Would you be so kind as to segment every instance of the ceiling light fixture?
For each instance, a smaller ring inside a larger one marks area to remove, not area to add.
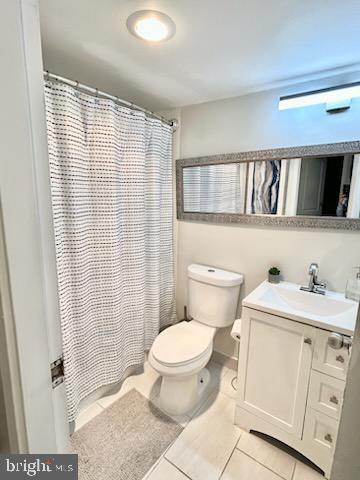
[[[342,111],[350,108],[350,102],[352,98],[360,97],[360,82],[350,84],[327,88],[315,91],[306,92],[304,93],[280,97],[279,105],[279,109],[282,110],[293,108],[305,107],[307,106],[325,103],[327,111],[331,112]]]
[[[149,42],[161,42],[166,41],[173,37],[176,31],[176,26],[172,19],[167,15],[161,12],[153,10],[142,10],[135,12],[129,16],[126,23],[129,31],[136,37]]]

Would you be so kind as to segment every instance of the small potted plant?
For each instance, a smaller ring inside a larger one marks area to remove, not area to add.
[[[272,283],[276,284],[280,282],[280,270],[276,267],[271,267],[268,272],[268,280],[271,284]]]

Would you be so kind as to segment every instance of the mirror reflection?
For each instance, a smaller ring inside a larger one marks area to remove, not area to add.
[[[183,167],[183,196],[185,212],[282,215],[291,216],[318,216],[360,218],[360,155],[343,155],[339,156],[296,158],[288,160],[271,160]]]

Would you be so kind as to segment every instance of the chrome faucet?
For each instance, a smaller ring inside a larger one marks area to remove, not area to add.
[[[318,294],[325,295],[325,292],[326,284],[318,281],[318,277],[319,265],[316,263],[311,263],[309,269],[309,285],[307,286],[302,286],[301,285],[300,290]]]

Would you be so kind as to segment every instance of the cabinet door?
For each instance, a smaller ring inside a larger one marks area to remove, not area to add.
[[[293,321],[244,307],[242,319],[242,329],[239,362],[238,389],[238,405],[263,419],[296,436],[301,439],[303,426],[315,335],[315,328]]]

